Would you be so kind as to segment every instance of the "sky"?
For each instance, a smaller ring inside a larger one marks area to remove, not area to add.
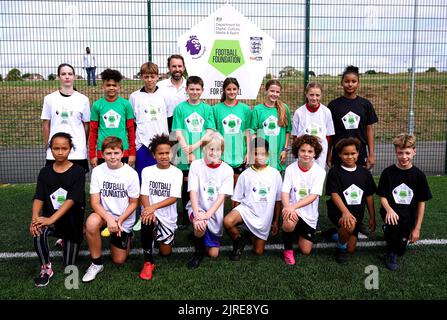
[[[82,69],[82,57],[88,45],[96,56],[99,71],[108,67],[120,70],[124,75],[130,78],[137,73],[140,65],[148,60],[149,54],[147,0],[45,1],[0,1],[0,73],[4,78],[10,69],[19,68],[22,73],[39,73],[45,76],[56,71],[57,66],[64,61],[74,65],[77,73],[85,77],[85,73]],[[430,67],[435,67],[440,71],[447,71],[447,4],[444,0],[360,0],[356,1],[312,0],[310,12],[310,69],[317,74],[340,74],[347,64],[359,65],[361,72],[372,70],[394,73],[405,72],[411,67],[414,36],[417,43],[415,47],[415,61],[416,71],[424,71]],[[290,65],[303,72],[304,67],[305,17],[305,0],[293,0],[183,1],[159,0],[151,2],[150,12],[152,47],[152,60],[161,67],[161,72],[167,72],[166,60],[169,55],[178,52],[177,38],[226,2],[230,4],[275,39],[276,45],[266,72],[277,76],[282,68]],[[418,5],[415,19],[415,1]]]

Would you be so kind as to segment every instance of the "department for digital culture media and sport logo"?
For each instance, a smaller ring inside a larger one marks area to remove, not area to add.
[[[206,50],[205,46],[202,46],[197,36],[195,35],[191,35],[186,43],[186,48],[192,59],[197,59],[201,57],[202,57]]]
[[[263,38],[261,37],[250,37],[250,42],[249,44],[250,52],[253,56],[250,57],[250,60],[262,61],[262,56],[261,56],[263,49]]]

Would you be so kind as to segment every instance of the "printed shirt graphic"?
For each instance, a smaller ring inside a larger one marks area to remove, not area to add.
[[[264,134],[267,136],[278,136],[279,132],[280,132],[280,128],[278,124],[278,118],[272,115],[271,115],[263,122],[263,126]]]
[[[321,126],[318,124],[313,122],[304,130],[305,134],[306,134],[318,137],[320,140],[321,142],[323,138],[324,140],[324,134],[325,130],[323,130],[322,126]]]
[[[407,205],[411,204],[414,194],[413,190],[404,183],[402,183],[394,189],[393,189],[392,193],[394,200],[396,204],[402,204]]]
[[[257,181],[254,185],[252,189],[253,197],[254,201],[259,203],[260,202],[265,203],[267,202],[269,197],[269,193],[271,192],[271,187],[266,182],[262,181]]]
[[[359,205],[361,204],[364,191],[354,184],[353,183],[350,187],[345,190],[344,190],[343,194],[347,204],[350,205]]]
[[[67,197],[68,192],[62,188],[60,188],[58,189],[50,195],[50,199],[52,203],[54,209],[57,210],[62,206],[65,201]]]
[[[230,114],[222,120],[222,125],[224,129],[224,133],[227,134],[235,134],[240,133],[241,129],[242,119],[237,116],[233,114]]]
[[[355,113],[351,111],[346,114],[346,115],[342,117],[342,121],[344,126],[347,130],[352,129],[357,129],[359,126],[360,120],[360,116]]]
[[[103,115],[103,118],[106,128],[110,129],[111,128],[118,128],[121,120],[121,116],[113,110],[109,110],[108,112]]]
[[[189,132],[195,133],[199,133],[202,132],[205,121],[202,116],[201,116],[196,112],[195,112],[191,114],[186,118],[185,119],[185,124]]]

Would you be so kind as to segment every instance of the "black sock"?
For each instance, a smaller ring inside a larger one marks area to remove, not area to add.
[[[282,234],[283,241],[284,245],[284,249],[287,250],[293,250],[293,237],[294,233],[292,232],[287,232],[283,231]]]
[[[91,258],[92,263],[96,265],[101,265],[103,264],[102,257],[101,255],[100,257],[96,258]]]
[[[195,254],[205,255],[205,249],[204,236],[200,237],[200,238],[195,235],[193,237],[194,246],[195,250]]]
[[[142,223],[141,228],[141,240],[143,249],[143,253],[145,262],[149,262],[154,263],[153,252],[153,233],[154,227],[153,223],[149,224],[149,225]]]

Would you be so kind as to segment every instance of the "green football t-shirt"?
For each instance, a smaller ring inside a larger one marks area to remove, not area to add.
[[[281,164],[279,158],[282,151],[285,145],[286,139],[286,133],[291,132],[291,117],[289,107],[285,104],[288,123],[287,126],[283,127],[279,126],[278,121],[278,112],[276,108],[272,107],[268,107],[263,104],[259,104],[254,107],[253,115],[252,128],[259,138],[260,136],[269,142],[269,164],[280,171],[285,170],[286,164]]]
[[[225,145],[223,157],[223,161],[224,161],[233,167],[239,167],[243,162],[247,149],[245,135],[245,131],[251,128],[252,112],[249,106],[239,101],[235,106],[228,106],[222,102],[215,105],[213,108],[214,117],[217,131],[221,133],[225,140]]]
[[[191,105],[188,101],[184,101],[175,108],[173,118],[172,131],[181,131],[188,145],[191,145],[199,141],[205,134],[207,129],[216,129],[214,120],[212,107],[202,101],[197,105]],[[187,156],[179,146],[178,152],[179,162],[177,167],[182,170],[189,170],[190,166],[188,162]],[[202,159],[202,148],[200,147],[193,151],[195,159]]]

